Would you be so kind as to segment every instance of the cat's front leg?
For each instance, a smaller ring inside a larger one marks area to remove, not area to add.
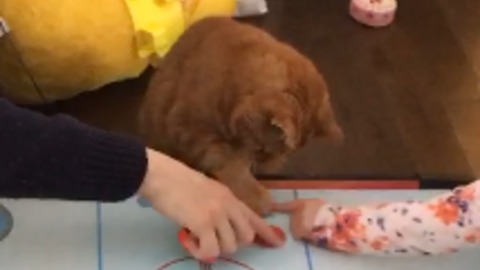
[[[251,171],[251,164],[248,157],[240,154],[231,149],[228,145],[220,144],[208,148],[199,164],[199,169],[205,172],[218,181],[224,184],[233,192],[235,196],[243,202],[250,208],[257,213],[264,216],[270,212],[272,201],[270,193],[253,175]]]
[[[224,184],[242,201],[250,208],[258,214],[262,215],[266,215],[270,213],[272,201],[271,194],[253,175],[248,164],[241,160],[231,160],[226,162],[223,167],[213,173],[216,179]]]

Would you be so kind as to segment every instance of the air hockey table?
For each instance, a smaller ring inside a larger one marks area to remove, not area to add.
[[[222,258],[212,265],[197,262],[186,253],[177,240],[178,226],[155,213],[151,208],[147,207],[136,198],[132,198],[124,202],[115,204],[28,200],[0,200],[0,270],[179,270],[211,269],[220,270],[238,270],[242,269],[259,270],[427,270],[479,269],[480,261],[480,249],[465,250],[448,256],[428,257],[382,257],[347,255],[319,249],[293,239],[288,234],[286,246],[279,249],[264,249],[256,246],[239,251],[235,256]],[[446,191],[442,189],[423,189],[416,180],[374,181],[323,181],[271,181],[265,182],[278,200],[285,201],[300,198],[319,197],[333,202],[346,204],[413,199],[426,199]],[[281,227],[288,233],[288,219],[286,215],[277,214],[267,218],[270,223]]]

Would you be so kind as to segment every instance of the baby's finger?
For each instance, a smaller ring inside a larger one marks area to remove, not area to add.
[[[290,217],[290,228],[293,238],[298,240],[303,238],[304,236],[305,238],[306,231],[303,222],[302,212],[298,211],[299,212],[293,213]]]
[[[303,205],[303,201],[301,200],[293,200],[295,201],[285,202],[280,203],[278,202],[274,202],[272,205],[272,211],[278,212],[282,212],[289,213],[294,211],[298,209]]]

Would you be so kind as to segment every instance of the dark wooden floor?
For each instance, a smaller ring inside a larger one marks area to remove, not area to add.
[[[412,177],[470,179],[480,175],[480,94],[478,77],[480,70],[480,0],[430,0],[426,1],[410,0],[401,0],[396,21],[388,28],[373,30],[360,25],[349,18],[347,0],[270,0],[270,15],[249,21],[266,29],[279,38],[292,44],[315,61],[329,83],[335,107],[347,136],[344,146],[337,147],[312,143],[297,153],[281,174],[286,177]],[[81,96],[57,105],[60,111],[70,113],[87,122],[107,129],[129,132],[134,128],[134,100],[140,97],[149,75],[145,75],[137,80],[112,85],[99,91]]]

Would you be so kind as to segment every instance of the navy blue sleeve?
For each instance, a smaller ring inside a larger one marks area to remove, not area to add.
[[[133,138],[124,135],[103,131],[86,125],[66,115],[59,115],[50,117],[25,109],[17,107],[4,99],[0,99],[0,197],[7,198],[31,198],[98,201],[113,202],[127,199],[135,194],[140,186],[146,171],[147,161],[145,147]]]

